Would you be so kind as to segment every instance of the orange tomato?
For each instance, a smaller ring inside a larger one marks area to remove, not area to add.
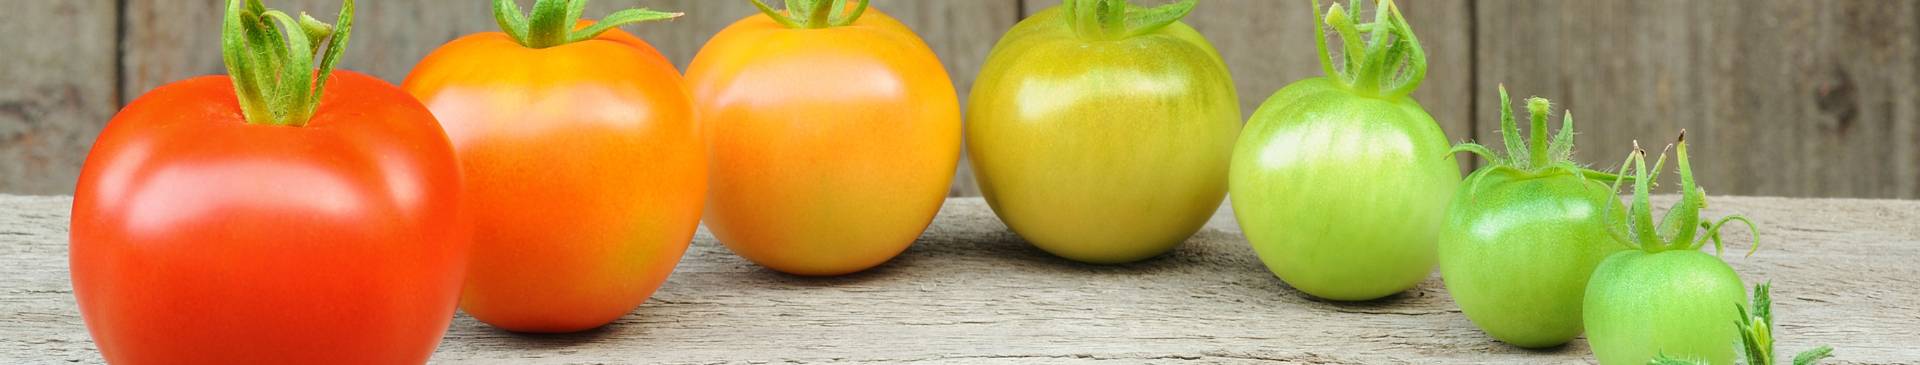
[[[860,271],[883,263],[906,249],[922,233],[942,205],[958,161],[961,128],[957,97],[947,74],[932,51],[905,25],[875,10],[860,17],[855,11],[843,26],[795,27],[762,13],[734,23],[710,39],[690,65],[686,76],[709,141],[711,162],[706,222],[715,237],[734,252],[765,267],[798,275],[837,275]]]
[[[664,282],[681,257],[697,227],[706,187],[705,148],[678,70],[648,43],[616,29],[586,40],[543,48],[530,48],[502,31],[463,36],[432,53],[419,64],[403,85],[439,116],[464,166],[476,222],[471,268],[460,307],[480,321],[515,332],[568,332],[595,328],[617,319],[644,302]]]

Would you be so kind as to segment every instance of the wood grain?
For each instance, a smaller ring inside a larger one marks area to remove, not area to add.
[[[1240,235],[1228,209],[1174,253],[1139,264],[1094,267],[1067,262],[1031,248],[1008,231],[977,198],[952,199],[920,241],[898,259],[868,272],[840,278],[802,278],[773,273],[733,256],[703,232],[667,284],[650,302],[608,327],[580,334],[539,336],[507,334],[460,315],[434,358],[445,363],[676,363],[870,362],[891,363],[1157,363],[1162,362],[1344,364],[1369,363],[1467,364],[1504,363],[1592,363],[1584,340],[1543,352],[1513,348],[1486,337],[1456,310],[1436,277],[1403,294],[1365,303],[1331,303],[1308,298],[1269,274]],[[1794,351],[1825,343],[1838,348],[1835,364],[1920,364],[1920,266],[1910,265],[1920,249],[1920,201],[1716,198],[1710,215],[1744,212],[1763,224],[1764,247],[1753,257],[1725,256],[1748,282],[1773,280],[1781,350]],[[100,362],[75,310],[66,268],[67,198],[0,196],[0,278],[0,334],[0,363]]]
[[[1485,1],[1477,3],[1477,75],[1482,95],[1492,95],[1492,85],[1504,82],[1517,97],[1540,94],[1574,111],[1581,126],[1579,159],[1607,166],[1619,163],[1636,139],[1654,149],[1674,139],[1680,129],[1687,129],[1701,180],[1716,192],[1747,195],[1920,198],[1920,66],[1920,2],[1871,0],[1824,2],[1782,0],[1650,1]],[[1493,120],[1499,109],[1494,97],[1482,97],[1476,105],[1480,119]],[[1492,128],[1481,128],[1480,139],[1494,141]]]
[[[114,0],[74,0],[70,1],[28,1],[8,2],[0,15],[0,53],[4,59],[0,64],[0,192],[51,194],[71,192],[81,164],[95,137],[117,108],[115,85],[116,29]]]

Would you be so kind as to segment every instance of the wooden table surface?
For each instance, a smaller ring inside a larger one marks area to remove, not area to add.
[[[1592,363],[1585,341],[1539,352],[1506,346],[1480,333],[1453,305],[1436,275],[1409,292],[1366,303],[1337,303],[1311,299],[1271,275],[1245,243],[1227,208],[1178,251],[1146,262],[1117,266],[1089,266],[1054,258],[1023,243],[999,222],[980,199],[952,199],[919,242],[899,258],[868,272],[839,278],[802,278],[772,272],[735,257],[702,231],[667,285],[646,304],[608,327],[580,334],[529,336],[494,330],[464,315],[457,318],[433,359],[440,363],[760,363],[863,362],[886,363],[1422,363]],[[1794,352],[1822,343],[1838,348],[1833,364],[1920,364],[1920,202],[1715,197],[1709,215],[1743,212],[1762,223],[1763,247],[1752,257],[1725,256],[1748,282],[1773,280],[1781,352]],[[66,258],[69,198],[0,196],[0,353],[0,363],[94,363],[100,360],[73,303]]]

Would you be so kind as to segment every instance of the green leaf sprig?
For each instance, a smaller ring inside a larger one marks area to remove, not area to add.
[[[852,9],[848,9],[847,0],[784,0],[785,11],[777,10],[761,0],[750,0],[757,9],[783,26],[793,29],[818,29],[851,25],[858,20],[869,7],[869,0],[858,0]]]
[[[1773,319],[1771,310],[1770,283],[1765,283],[1755,286],[1751,307],[1737,303],[1733,304],[1739,309],[1742,318],[1734,324],[1742,336],[1741,351],[1747,365],[1772,365],[1777,361],[1774,355]],[[1792,365],[1813,365],[1824,359],[1832,357],[1834,349],[1829,346],[1820,346],[1797,354],[1792,361]],[[1649,362],[1650,365],[1707,365],[1704,361],[1672,358],[1662,354]]]
[[[235,92],[247,123],[284,126],[305,126],[315,113],[332,72],[347,45],[353,21],[354,0],[345,0],[335,25],[326,24],[304,13],[297,20],[283,11],[268,8],[259,0],[228,0],[222,24],[222,57],[235,87]],[[315,56],[320,56],[319,68],[316,73],[314,62]]]
[[[501,30],[522,45],[529,48],[540,49],[575,43],[591,39],[620,26],[644,22],[673,19],[685,15],[677,12],[664,12],[641,8],[626,9],[614,12],[588,27],[576,30],[576,25],[583,17],[588,0],[540,0],[536,1],[530,17],[512,0],[494,0],[492,10]]]
[[[1077,35],[1090,40],[1106,40],[1119,39],[1151,33],[1179,21],[1191,13],[1197,5],[1197,0],[1186,0],[1154,7],[1144,7],[1132,5],[1127,0],[1065,0],[1061,6],[1066,20]]]
[[[1315,28],[1316,43],[1324,75],[1357,92],[1385,97],[1403,97],[1415,91],[1423,81],[1427,70],[1427,57],[1411,27],[1392,0],[1376,0],[1376,8],[1372,22],[1356,24],[1355,20],[1361,17],[1360,0],[1352,0],[1349,7],[1343,7],[1336,2],[1323,16],[1318,0],[1313,0],[1315,20],[1320,23]],[[1342,41],[1342,62],[1336,63],[1331,55],[1326,28],[1332,28]]]

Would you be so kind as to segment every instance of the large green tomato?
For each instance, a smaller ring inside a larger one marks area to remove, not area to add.
[[[1425,63],[1417,42],[1404,37],[1385,49],[1346,56],[1374,60],[1390,55],[1414,55],[1404,69],[1418,71],[1396,84],[1389,82],[1393,73],[1368,67],[1403,68],[1399,61],[1365,62],[1350,59],[1347,65],[1372,65],[1296,82],[1281,89],[1256,111],[1235,147],[1229,181],[1233,207],[1245,236],[1271,271],[1295,288],[1314,296],[1337,300],[1369,300],[1403,291],[1426,279],[1435,263],[1435,242],[1449,199],[1460,180],[1458,163],[1448,155],[1449,141],[1430,115],[1408,95],[1416,87]],[[1389,6],[1391,24],[1370,24],[1376,38],[1410,33],[1398,12]],[[1334,24],[1336,29],[1355,29],[1354,24]]]
[[[1125,13],[1097,13],[1100,9],[1128,8],[1121,0],[1069,0],[1062,6],[1041,12],[1017,24],[993,49],[972,91],[967,126],[968,149],[974,172],[990,207],[1014,232],[1041,249],[1069,259],[1093,263],[1122,263],[1144,259],[1169,251],[1203,226],[1225,197],[1227,168],[1241,122],[1236,93],[1226,66],[1206,39],[1177,19],[1192,9],[1191,1],[1151,9],[1135,7]],[[1099,21],[1108,16],[1161,19],[1159,24]]]
[[[1572,147],[1572,118],[1567,116],[1558,138],[1548,143],[1546,125],[1549,101],[1537,97],[1529,100],[1534,138],[1526,142],[1519,134],[1505,89],[1501,90],[1503,138],[1508,142],[1505,157],[1476,144],[1464,144],[1455,149],[1480,153],[1490,163],[1467,178],[1452,201],[1439,240],[1440,270],[1449,293],[1469,319],[1489,335],[1516,346],[1535,348],[1562,345],[1582,333],[1582,300],[1590,274],[1603,259],[1626,248],[1609,235],[1607,215],[1618,216],[1625,210],[1610,186],[1586,176],[1602,174],[1581,168],[1570,159]]]
[[[1675,146],[1683,196],[1657,225],[1653,219],[1649,201],[1650,187],[1658,176],[1648,177],[1644,154],[1637,147],[1628,164],[1635,172],[1634,200],[1624,221],[1611,227],[1616,240],[1637,249],[1613,254],[1596,268],[1585,292],[1583,319],[1591,349],[1602,364],[1646,364],[1656,356],[1701,360],[1713,364],[1730,364],[1741,339],[1737,324],[1744,321],[1739,309],[1746,301],[1743,282],[1723,260],[1699,250],[1709,241],[1720,247],[1720,227],[1733,220],[1753,225],[1742,216],[1730,216],[1712,224],[1702,224],[1698,213],[1706,206],[1704,193],[1693,181],[1684,134]],[[1755,248],[1759,235],[1754,230]]]

